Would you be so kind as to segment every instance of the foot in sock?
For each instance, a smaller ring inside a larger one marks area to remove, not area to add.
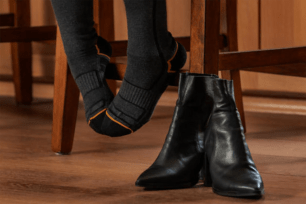
[[[102,38],[97,36],[97,34],[94,28],[93,13],[93,0],[80,0],[76,1],[66,0],[51,0],[53,8],[60,30],[70,69],[74,79],[80,90],[84,100],[86,116],[87,122],[89,120],[109,106],[114,96],[113,95],[106,83],[104,75],[106,67],[109,61],[112,51],[110,44]]]
[[[163,64],[165,64],[162,71],[159,76],[158,75],[150,87],[143,87],[132,84],[128,79],[127,72],[119,91],[115,98],[109,107],[90,120],[89,124],[96,132],[110,136],[123,136],[132,133],[140,128],[149,120],[160,97],[167,87],[168,85],[169,77],[172,77],[178,70],[184,66],[186,59],[186,52],[183,46],[175,41],[176,48],[172,57]],[[140,66],[146,67],[151,66],[153,67],[158,65],[161,66],[161,61],[156,58],[142,61],[136,59],[133,63],[136,63],[135,73],[131,76],[137,76],[137,68]],[[128,66],[127,71],[128,73],[129,68]]]
[[[120,136],[129,134],[135,131],[144,125],[149,120],[160,97],[168,85],[168,78],[171,73],[176,71],[184,66],[186,59],[186,52],[183,46],[175,41],[167,29],[167,23],[166,4],[165,0],[137,0],[125,0],[128,25],[128,63],[124,79],[119,92],[106,111],[98,115],[90,121],[90,125],[96,132],[111,136]]]
[[[107,41],[100,37],[98,37],[97,43],[96,47],[98,52],[95,57],[96,62],[86,67],[86,72],[82,73],[74,78],[81,92],[84,102],[86,119],[88,123],[100,113],[106,110],[106,109],[110,104],[114,97],[113,93],[108,86],[105,78],[105,74],[106,68],[109,63],[112,50],[110,45]]]
[[[158,100],[168,85],[168,78],[171,72],[174,72],[182,67],[186,60],[186,52],[182,45],[176,43],[171,35],[167,30],[167,25],[166,4],[165,0],[125,0],[129,30],[128,59],[128,64],[126,74],[120,91],[112,103],[113,95],[109,89],[105,81],[104,75],[111,53],[111,48],[109,44],[101,38],[96,42],[97,36],[96,32],[93,26],[93,0],[80,0],[76,1],[66,0],[51,0],[52,4],[58,23],[71,72],[83,96],[85,105],[86,117],[89,124],[96,132],[112,136],[119,136],[128,134],[138,129],[149,120],[152,114]],[[101,55],[97,54],[96,43],[101,51]]]

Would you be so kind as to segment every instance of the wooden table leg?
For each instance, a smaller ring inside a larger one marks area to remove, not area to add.
[[[72,148],[75,130],[77,115],[78,108],[79,98],[80,93],[76,84],[72,76],[68,67],[66,55],[64,49],[60,35],[59,28],[57,32],[56,53],[56,60],[54,88],[53,116],[52,141],[52,150],[57,153],[62,154],[68,154],[71,152]]]

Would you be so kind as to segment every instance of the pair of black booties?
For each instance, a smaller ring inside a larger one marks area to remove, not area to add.
[[[146,171],[141,174],[136,182],[136,186],[140,186],[150,189],[167,189],[192,187],[198,183],[200,173],[203,172],[204,182],[204,186],[212,187],[214,192],[220,195],[236,197],[261,197],[264,193],[264,189],[262,179],[252,159],[249,149],[245,140],[244,130],[241,121],[240,116],[235,103],[233,85],[232,81],[224,80],[215,75],[197,74],[185,73],[180,75],[179,95],[176,106],[171,126],[162,149],[157,159]]]

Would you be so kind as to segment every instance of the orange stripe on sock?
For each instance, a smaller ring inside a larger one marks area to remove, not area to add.
[[[96,44],[96,48],[98,52],[97,54],[103,56],[104,56],[108,58],[108,60],[110,60],[110,56],[107,55],[102,53],[101,52],[98,46]]]
[[[172,66],[171,68],[171,61],[173,60],[177,53],[178,49],[178,44],[176,41],[176,49],[175,53],[172,57],[172,58],[167,61],[168,65],[168,73],[175,73],[176,71],[171,70]]]
[[[110,116],[106,110],[106,114],[111,120],[125,128],[131,131],[132,134],[134,131],[128,127],[117,121]]]
[[[102,113],[108,109],[106,108],[102,110],[95,115],[96,116],[91,117],[88,123],[88,126],[90,124],[91,120],[92,120]]]
[[[110,59],[111,58],[107,55],[102,53],[98,53],[98,55],[104,56],[108,58],[109,61]]]

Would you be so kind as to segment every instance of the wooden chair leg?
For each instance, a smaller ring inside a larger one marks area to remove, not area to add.
[[[204,74],[204,50],[205,28],[205,0],[192,0],[191,3],[191,26],[190,47],[190,68],[189,72],[192,73]]]
[[[219,48],[220,24],[220,0],[206,0],[205,7],[205,35],[204,56],[204,73],[209,74],[214,74],[218,75],[219,52]]]
[[[204,73],[204,65],[205,67],[205,73],[218,74],[218,69],[219,49],[223,49],[225,45],[223,43],[223,36],[220,36],[220,24],[219,26],[220,16],[217,15],[220,14],[220,8],[221,4],[220,0],[213,1],[207,0],[192,0],[191,5],[191,26],[190,49],[190,68],[189,72],[194,73]],[[221,25],[225,25],[222,29],[225,30],[227,29],[226,22]],[[222,5],[224,4],[224,0],[222,0]]]
[[[192,0],[191,9],[192,9],[191,24],[191,34],[190,57],[190,73],[201,73],[218,74],[219,46],[220,22],[220,0],[213,1],[207,0]],[[223,30],[227,29],[228,43],[228,50],[233,51],[238,51],[237,26],[237,0],[230,0],[226,2],[226,9],[222,9],[227,12],[226,19],[222,19],[223,24],[227,23]],[[233,71],[222,71],[222,78],[230,80],[234,80],[234,85],[237,108],[239,110],[244,128],[246,130],[245,118],[243,106],[241,86],[240,72],[235,70]],[[224,6],[225,1],[222,0],[222,6]]]
[[[238,51],[238,38],[237,31],[238,33],[237,22],[237,0],[225,0],[226,7],[225,12],[226,10],[226,19],[222,19],[222,23],[226,23],[227,25],[227,34],[226,32],[228,39],[228,51]],[[246,132],[246,126],[244,109],[243,105],[242,92],[241,84],[240,71],[238,70],[234,70],[230,71],[222,71],[222,78],[229,80],[233,80],[234,83],[235,97],[237,108],[240,114],[243,127],[244,127],[244,131]]]
[[[68,67],[67,60],[62,41],[60,34],[59,29],[57,31],[56,54],[55,80],[54,85],[54,100],[53,119],[52,142],[52,150],[57,153],[62,154],[69,154],[72,150],[75,128],[76,123],[79,98],[80,93],[76,84],[72,76]],[[99,21],[102,19],[107,20],[113,27],[113,12],[111,12],[113,8],[113,0],[103,1],[94,0],[94,21],[99,22],[97,29],[100,34],[100,29],[105,30],[103,31],[110,30],[109,27],[103,29],[99,27],[99,25],[105,25]],[[108,40],[113,40],[114,36],[113,31],[109,33],[104,33],[104,37]],[[111,84],[111,88],[114,93],[116,92],[116,82],[112,80],[107,82]],[[105,12],[99,14],[100,3],[108,5],[103,6]],[[103,14],[107,16],[99,16]],[[107,10],[104,8],[107,6]]]
[[[219,51],[220,33],[220,0],[192,0],[191,9],[192,9],[191,24],[191,30],[190,61],[190,73],[197,73],[218,74]]]
[[[31,43],[11,43],[12,64],[13,70],[13,79],[14,83],[15,91],[16,102],[19,104],[30,104],[32,101],[32,80],[33,82],[32,75],[32,50]]]
[[[17,103],[26,104],[30,104],[32,101],[32,48],[30,42],[25,42],[21,43],[11,43],[12,64],[13,68],[13,76],[15,88],[15,92],[16,98]],[[10,0],[9,3],[11,13],[14,13],[14,26],[21,27],[30,26],[30,4],[29,0],[19,1],[14,0]]]
[[[76,84],[72,76],[68,67],[67,60],[59,30],[59,28],[57,32],[56,53],[56,62],[54,84],[53,118],[52,139],[52,150],[57,153],[62,154],[68,154],[71,152],[73,143],[75,129],[76,123],[79,98],[80,93]]]

